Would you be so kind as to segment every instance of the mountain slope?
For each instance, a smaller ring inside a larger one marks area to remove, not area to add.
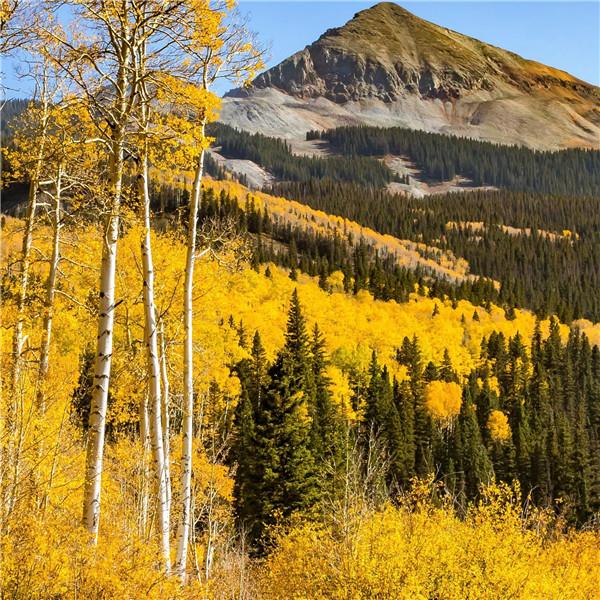
[[[249,90],[233,90],[225,99],[222,114],[224,122],[246,129],[289,138],[301,138],[308,129],[320,129],[344,124],[397,125],[467,136],[504,143],[514,143],[543,148],[600,146],[600,89],[563,72],[425,21],[393,3],[382,3],[358,13],[342,27],[328,30],[315,42],[257,77]]]

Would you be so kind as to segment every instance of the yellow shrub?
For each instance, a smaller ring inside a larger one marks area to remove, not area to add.
[[[341,532],[327,527],[299,526],[281,538],[277,550],[269,557],[261,571],[261,599],[369,599],[373,598],[463,600],[495,600],[509,598],[520,600],[572,600],[596,597],[600,554],[600,534],[591,532],[571,533],[548,541],[543,534],[528,529],[512,492],[505,486],[489,490],[487,503],[469,513],[465,521],[458,518],[450,507],[436,507],[428,503],[419,509],[388,507],[367,515]]]

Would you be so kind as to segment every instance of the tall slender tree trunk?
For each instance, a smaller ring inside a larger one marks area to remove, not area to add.
[[[158,352],[157,327],[154,293],[154,277],[151,244],[150,200],[148,186],[148,161],[146,149],[140,159],[141,167],[138,177],[138,189],[144,208],[144,232],[141,245],[143,277],[143,293],[145,320],[145,341],[147,361],[149,398],[148,412],[152,455],[157,487],[157,509],[158,525],[165,572],[170,573],[170,520],[164,447],[161,392],[161,371]]]
[[[31,250],[33,239],[33,233],[37,203],[39,179],[39,169],[36,168],[36,173],[30,182],[27,212],[25,220],[25,229],[22,242],[19,279],[19,286],[17,302],[17,317],[13,333],[12,345],[13,363],[11,378],[11,390],[14,396],[18,393],[21,372],[22,358],[23,333],[25,316],[24,312],[27,296],[29,280]]]
[[[125,19],[122,23],[122,31],[116,56],[119,63],[116,79],[115,94],[109,155],[109,206],[105,222],[100,277],[97,346],[93,386],[90,411],[82,521],[83,525],[91,535],[93,543],[97,543],[100,513],[101,488],[107,409],[112,361],[115,300],[115,280],[124,166],[126,131],[137,90],[137,82],[131,73],[132,54],[130,22]]]
[[[162,398],[162,405],[161,410],[164,445],[165,474],[167,485],[167,494],[168,512],[171,513],[171,499],[172,495],[171,488],[170,455],[170,418],[169,414],[170,400],[170,389],[167,366],[166,351],[166,346],[164,330],[164,324],[161,323],[159,332],[160,340],[161,368]]]
[[[55,188],[55,194],[53,200],[52,223],[53,236],[52,241],[52,250],[47,281],[42,332],[39,369],[38,373],[37,404],[38,411],[42,416],[46,411],[46,392],[45,388],[49,367],[49,357],[54,311],[54,304],[59,261],[60,255],[61,204],[63,165],[59,164],[57,170]]]
[[[39,145],[30,179],[26,218],[21,250],[16,322],[13,330],[12,345],[13,362],[10,376],[9,391],[5,407],[0,404],[0,502],[0,518],[10,513],[15,500],[16,487],[20,474],[20,453],[22,436],[17,433],[19,429],[18,417],[20,404],[22,404],[22,358],[24,339],[25,310],[28,292],[34,227],[38,201],[38,191],[41,177],[48,125],[48,104],[45,75],[42,82],[41,100],[43,110]]]
[[[177,542],[176,573],[184,582],[186,577],[186,569],[191,517],[191,484],[192,468],[193,434],[194,395],[193,384],[193,285],[197,232],[197,221],[201,195],[201,187],[204,163],[204,150],[198,158],[189,210],[187,245],[184,291],[184,363],[183,367],[184,375],[182,441],[181,476],[181,518],[178,529]],[[201,125],[201,134],[204,135],[205,125]]]
[[[124,160],[124,137],[121,131],[113,142],[110,175],[112,196],[109,209],[105,222],[100,279],[98,328],[97,333],[97,347],[89,424],[89,429],[86,460],[86,473],[83,506],[83,524],[92,537],[92,542],[97,543],[100,513],[101,487],[107,407],[112,361],[114,315],[115,303],[115,281],[121,195]]]
[[[29,281],[31,250],[33,239],[33,232],[37,208],[38,190],[40,183],[48,125],[48,101],[46,97],[46,82],[44,77],[42,88],[42,129],[40,133],[40,142],[35,160],[33,171],[31,175],[25,224],[25,229],[22,242],[20,265],[20,276],[17,303],[17,317],[13,333],[12,347],[13,359],[13,367],[11,375],[11,393],[16,397],[20,380],[22,361],[23,332],[25,316],[25,310]]]
[[[147,533],[148,518],[149,510],[149,494],[150,472],[148,464],[148,454],[150,446],[149,421],[148,410],[148,394],[145,393],[140,404],[140,440],[142,448],[141,473],[140,498],[139,521],[139,527],[140,535],[145,537]]]

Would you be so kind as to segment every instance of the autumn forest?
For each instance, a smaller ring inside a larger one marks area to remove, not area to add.
[[[600,151],[579,149],[546,152],[394,127],[341,127],[307,131],[305,142],[326,145],[326,153],[301,154],[287,141],[219,123],[221,82],[244,89],[264,67],[266,52],[231,0],[0,0],[1,52],[18,59],[31,93],[27,99],[4,99],[2,106],[1,378],[0,417],[0,599],[301,599],[306,598],[593,599],[600,579]],[[422,196],[405,191],[417,180],[432,187],[460,177],[469,183],[457,190]],[[260,184],[230,166],[246,161],[269,176]],[[400,172],[388,156],[410,157],[411,168]]]

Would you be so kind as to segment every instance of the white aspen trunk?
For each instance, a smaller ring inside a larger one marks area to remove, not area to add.
[[[59,164],[56,177],[54,201],[52,217],[53,236],[52,241],[52,251],[49,268],[49,272],[46,284],[46,292],[43,323],[38,376],[37,407],[40,414],[44,415],[46,411],[46,399],[45,388],[49,366],[49,356],[53,321],[54,311],[54,304],[60,252],[61,206],[62,182],[63,166]]]
[[[204,575],[206,584],[209,581],[211,574],[214,555],[214,540],[216,536],[217,523],[213,519],[213,509],[215,496],[215,492],[212,481],[211,486],[208,515],[208,535],[205,556]]]
[[[39,170],[36,168],[37,176],[32,177],[30,184],[28,199],[28,205],[25,223],[25,229],[22,242],[19,290],[17,301],[17,317],[13,333],[12,345],[13,363],[13,367],[11,377],[11,392],[16,396],[18,389],[20,379],[21,367],[21,359],[23,340],[24,313],[29,281],[30,260],[33,237],[33,231],[37,206],[37,191],[39,180]]]
[[[31,250],[33,238],[33,231],[37,206],[38,190],[43,163],[48,124],[48,102],[46,88],[46,79],[44,75],[41,94],[43,110],[40,137],[40,141],[30,182],[25,228],[22,242],[19,293],[17,301],[17,317],[13,334],[12,346],[13,360],[13,368],[11,376],[11,391],[14,398],[18,391],[22,361],[23,332],[25,305],[28,291]]]
[[[115,99],[113,106],[115,121],[112,125],[111,145],[109,153],[109,182],[110,200],[105,225],[100,277],[99,306],[95,370],[90,412],[83,505],[82,523],[92,537],[92,543],[97,544],[100,513],[101,489],[107,406],[112,363],[116,264],[124,165],[124,153],[126,130],[137,83],[132,76],[130,68],[132,60],[130,24],[125,15],[121,27],[117,57],[119,64],[116,80]]]
[[[37,188],[40,174],[38,170],[38,177],[33,176],[30,183],[27,212],[20,259],[20,278],[17,302],[17,316],[13,332],[12,345],[13,364],[10,377],[9,392],[2,400],[0,407],[0,495],[1,501],[0,516],[1,520],[10,513],[12,504],[16,491],[15,487],[19,477],[20,464],[17,440],[19,405],[21,397],[20,387],[23,338],[24,312],[28,286],[31,251],[34,223],[37,204]],[[3,415],[2,408],[6,408]]]
[[[141,463],[142,477],[140,489],[140,535],[145,536],[147,532],[149,507],[149,486],[150,476],[147,459],[150,446],[149,435],[148,398],[148,394],[144,394],[140,407],[140,439],[142,450],[142,459]]]
[[[156,312],[154,297],[154,277],[151,247],[150,200],[148,186],[148,162],[146,149],[140,160],[141,168],[138,178],[139,193],[144,207],[144,232],[141,245],[143,278],[143,293],[145,320],[145,340],[147,361],[149,398],[148,413],[150,429],[150,439],[157,489],[157,513],[158,525],[165,572],[170,573],[170,521],[164,448],[163,428],[161,414],[161,371],[158,352]]]
[[[201,188],[204,160],[204,150],[198,158],[189,210],[189,214],[184,291],[184,322],[183,409],[182,439],[181,476],[181,518],[178,529],[177,538],[176,573],[184,583],[186,576],[187,555],[191,520],[191,491],[193,436],[194,392],[193,387],[193,281],[195,261],[197,230],[197,220],[201,194]],[[201,134],[204,135],[204,123],[201,127]]]
[[[165,473],[167,488],[167,509],[170,516],[171,508],[171,499],[172,495],[171,486],[170,455],[170,418],[169,414],[170,396],[170,388],[168,376],[166,353],[166,347],[164,331],[164,326],[161,322],[160,333],[161,372],[162,394],[162,408],[161,412],[164,443],[164,451]]]
[[[26,218],[21,250],[17,312],[12,341],[12,349],[13,363],[10,378],[9,396],[6,407],[6,414],[2,414],[2,408],[0,404],[0,496],[2,500],[2,510],[8,515],[11,511],[16,495],[16,488],[20,475],[20,454],[23,432],[17,433],[23,424],[19,424],[20,407],[23,403],[21,382],[22,356],[24,340],[23,332],[25,319],[25,309],[28,291],[34,226],[38,200],[38,188],[41,174],[47,130],[47,115],[48,105],[44,78],[43,82],[42,101],[43,106],[41,139],[30,182]],[[8,470],[12,471],[9,482]]]
[[[111,173],[112,195],[110,211],[106,219],[102,254],[99,297],[99,310],[94,381],[92,393],[86,461],[86,471],[83,506],[83,524],[92,537],[92,542],[97,544],[100,513],[101,486],[107,406],[112,360],[114,312],[115,306],[115,280],[120,206],[122,187],[124,143],[121,133],[113,143],[111,162]]]

